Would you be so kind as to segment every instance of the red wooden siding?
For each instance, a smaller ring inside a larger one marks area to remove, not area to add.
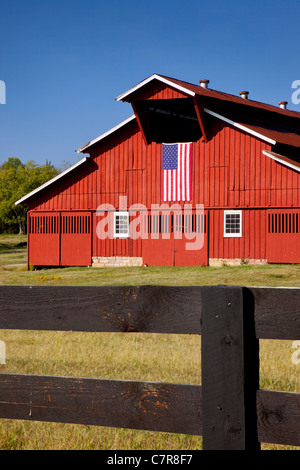
[[[163,83],[157,81],[154,86],[154,84],[150,82],[147,86],[140,90],[136,91],[134,97],[134,101],[145,100],[171,99],[186,98],[187,94],[182,93],[175,89],[171,88],[167,85]]]
[[[191,266],[208,265],[207,213],[200,211],[198,213],[194,211],[178,213],[164,212],[162,211],[148,215],[148,230],[151,235],[146,239],[142,241],[142,252],[143,262],[150,266],[162,266],[166,265],[183,266]]]
[[[273,206],[284,207],[290,204],[299,205],[300,174],[283,166],[262,154],[262,150],[271,148],[267,144],[215,120],[214,127],[216,136],[207,143],[197,141],[193,145],[193,204],[204,204],[206,208],[217,207],[264,207]],[[37,210],[96,210],[99,204],[108,203],[117,208],[119,195],[128,196],[128,205],[139,203],[148,206],[161,203],[161,161],[162,145],[153,143],[147,147],[144,143],[142,137],[134,123],[129,131],[127,139],[125,133],[118,139],[114,139],[114,143],[102,145],[93,151],[87,165],[91,164],[93,170],[72,184],[72,176],[68,176],[70,183],[62,185],[58,183],[47,194],[32,202],[31,207]]]
[[[267,258],[269,262],[280,263],[300,263],[300,209],[273,209],[267,211],[267,231],[266,246]]]
[[[266,219],[265,210],[257,209],[246,209],[242,211],[242,237],[224,237],[224,210],[215,209],[217,210],[210,210],[209,219],[209,258],[228,259],[242,258],[246,261],[248,259],[253,259],[262,260],[266,259]]]
[[[72,212],[63,213],[39,212],[29,213],[28,222],[29,251],[28,254],[29,264],[35,265],[54,266],[82,266],[91,265],[91,240],[92,236],[91,215],[87,212]]]
[[[73,212],[66,212],[61,214],[60,254],[60,265],[65,266],[82,266],[91,265],[91,235],[92,231],[91,222],[91,217],[90,213],[86,213],[71,211]]]
[[[283,244],[278,234],[268,233],[267,227],[270,208],[286,210],[291,207],[300,207],[300,174],[276,162],[263,154],[262,150],[271,150],[271,145],[210,116],[205,115],[208,143],[201,140],[193,143],[193,164],[192,205],[204,204],[207,218],[205,243],[201,256],[193,258],[182,248],[175,247],[174,241],[161,240],[101,239],[96,237],[95,230],[100,219],[96,212],[98,206],[106,203],[119,210],[119,196],[127,196],[127,207],[139,203],[150,209],[151,204],[162,204],[161,191],[162,145],[155,143],[146,145],[136,122],[132,121],[91,148],[91,158],[74,173],[70,173],[61,181],[54,183],[49,191],[42,192],[30,201],[31,223],[35,224],[38,216],[45,217],[51,213],[69,211],[68,217],[77,212],[91,214],[91,233],[81,234],[81,246],[85,246],[81,260],[84,265],[93,256],[143,256],[145,264],[153,264],[156,256],[160,257],[158,263],[167,264],[177,254],[178,264],[207,264],[209,258],[244,258],[277,260],[274,247],[276,243]],[[79,264],[78,257],[68,258],[66,250],[73,254],[77,251],[75,237],[62,233],[61,240],[55,232],[42,237],[33,231],[35,226],[30,224],[30,263],[35,264],[37,251],[45,252],[45,248],[51,245],[45,264],[57,264],[58,257],[61,264]],[[243,233],[241,238],[223,238],[224,209],[242,209]],[[180,92],[169,89],[160,82],[155,89],[150,88],[134,99],[172,99],[185,97]],[[296,247],[299,234],[294,233],[295,241],[288,237]],[[65,246],[63,256],[57,253]]]
[[[131,238],[115,238],[107,236],[108,237],[98,237],[96,234],[96,230],[99,223],[104,220],[104,224],[108,216],[108,212],[104,212],[101,216],[94,212],[93,217],[93,226],[95,227],[93,235],[93,256],[102,256],[106,257],[113,256],[124,256],[141,257],[141,237],[135,240]],[[112,213],[110,213],[111,217],[112,222]],[[107,230],[107,225],[104,229]]]
[[[58,214],[38,212],[39,213],[31,214],[28,218],[28,259],[30,265],[58,266],[60,261],[60,218]]]

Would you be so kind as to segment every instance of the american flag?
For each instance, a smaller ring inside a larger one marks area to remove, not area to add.
[[[163,144],[162,167],[162,197],[163,201],[190,201],[192,197],[191,191],[192,187],[192,143],[177,143],[173,144]]]

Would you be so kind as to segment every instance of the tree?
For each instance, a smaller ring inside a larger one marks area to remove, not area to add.
[[[9,159],[0,166],[0,218],[2,230],[14,232],[18,226],[19,234],[26,233],[27,207],[22,205],[15,205],[15,202],[44,183],[58,174],[58,172],[50,162],[46,161],[46,165],[37,165],[34,161],[30,161],[24,164],[17,158],[7,158]]]

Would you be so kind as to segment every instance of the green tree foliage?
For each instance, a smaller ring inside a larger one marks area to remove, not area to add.
[[[26,221],[27,207],[20,204],[15,206],[15,202],[44,183],[58,174],[58,172],[51,163],[46,161],[46,165],[37,165],[34,161],[30,161],[24,164],[17,158],[7,158],[9,159],[0,166],[0,232],[12,232],[26,233]]]

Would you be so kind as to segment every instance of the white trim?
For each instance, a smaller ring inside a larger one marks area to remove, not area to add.
[[[224,227],[223,234],[224,238],[235,237],[242,237],[242,210],[224,210]],[[226,230],[226,215],[231,215],[234,214],[239,214],[240,216],[240,231],[237,233],[227,233]]]
[[[266,156],[282,164],[299,172],[300,172],[300,167],[292,164],[292,163],[286,161],[280,158],[281,157],[273,154],[273,153],[266,151],[268,150],[263,150],[262,153]]]
[[[120,123],[103,134],[91,141],[86,144],[82,147],[76,150],[77,153],[81,153],[84,150],[103,139],[109,135],[113,133],[131,121],[136,118],[135,115],[133,115],[131,116]]]
[[[89,158],[85,157],[61,173],[45,183],[40,186],[17,201],[16,200],[15,205],[17,205],[29,198],[43,189],[47,187],[67,174],[83,163]]]
[[[115,238],[128,238],[129,236],[129,212],[127,211],[117,211],[112,214],[114,214],[113,229],[113,234]],[[127,232],[125,233],[120,233],[116,231],[116,220],[117,216],[126,216],[127,220]]]
[[[120,101],[129,95],[145,85],[153,80],[158,79],[156,80],[162,81],[161,82],[173,87],[180,91],[195,97],[195,93],[188,89],[177,84],[166,78],[156,74],[154,74],[149,77],[133,87],[124,93],[120,95],[115,100]]]
[[[245,126],[235,122],[225,117],[206,108],[204,108],[204,111],[209,114],[217,118],[234,126],[235,127],[240,129],[248,133],[265,141],[273,145],[277,142],[257,132],[252,130]]]

